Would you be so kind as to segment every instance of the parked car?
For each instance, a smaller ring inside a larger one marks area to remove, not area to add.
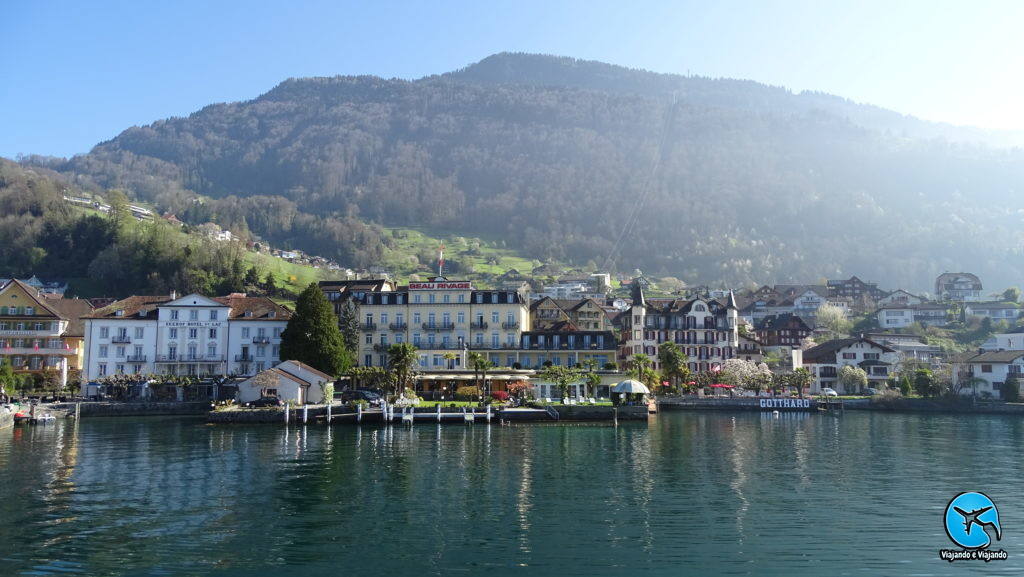
[[[382,404],[383,400],[381,396],[375,392],[362,390],[355,390],[351,391],[342,391],[340,398],[341,402],[345,403],[362,400],[367,402],[371,406],[379,406]]]
[[[248,406],[256,408],[263,407],[272,407],[283,406],[283,401],[279,397],[273,396],[268,396],[266,397],[262,397],[249,403]]]
[[[822,389],[821,393],[825,396],[838,396],[838,394],[834,389],[825,387],[827,388]]]
[[[881,391],[875,388],[866,388],[865,391],[865,395],[874,396],[872,395],[877,395],[881,394]]]

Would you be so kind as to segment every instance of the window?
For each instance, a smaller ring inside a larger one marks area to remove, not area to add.
[[[879,360],[881,354],[877,353],[865,353],[864,355],[864,359],[867,360]]]
[[[264,346],[257,346],[256,349],[256,356],[261,358],[266,356],[266,347]]]
[[[496,323],[500,322],[499,321],[500,316],[498,311],[492,311],[491,320],[491,322]]]
[[[413,323],[417,325],[421,324],[422,320],[421,313],[417,312],[413,314]]]
[[[209,319],[210,321],[214,321],[218,320],[218,310],[210,310],[209,313]]]
[[[991,373],[992,371],[992,365],[990,364],[982,364],[981,367],[981,372],[984,373]]]
[[[175,346],[169,346],[168,349],[168,360],[176,360],[177,358],[177,347]]]
[[[101,358],[107,358],[108,356],[108,346],[106,345],[100,345],[98,349],[98,357]]]
[[[276,326],[273,330],[273,338],[280,338],[281,333],[283,328],[277,327]]]
[[[216,344],[209,344],[207,350],[207,357],[210,358],[216,358],[217,354],[217,349]]]
[[[278,345],[273,345],[272,348],[272,357],[276,359],[279,359],[280,355],[280,346]]]
[[[134,338],[138,339],[142,339],[144,334],[144,328],[142,327],[135,327],[134,330]]]
[[[109,327],[101,327],[100,330],[100,338],[109,338]]]
[[[170,313],[170,319],[173,320],[178,320],[179,318],[179,311],[177,310],[171,310]]]
[[[198,315],[199,311],[197,310],[190,310],[189,313],[189,320],[193,321],[197,321],[198,319]]]
[[[198,338],[198,329],[194,328],[190,328],[189,330],[188,337],[190,339],[194,339]]]
[[[249,338],[250,336],[250,328],[248,327],[243,327],[241,331],[241,334],[242,338]]]
[[[856,359],[856,353],[848,352],[847,353],[843,353],[842,358],[845,360],[852,360]]]
[[[443,297],[443,303],[450,303],[450,295],[448,294],[444,294]]]
[[[365,344],[369,345],[372,344],[373,338],[373,337],[372,333],[366,333],[365,336]]]
[[[124,346],[117,346],[115,350],[117,350],[115,354],[116,358],[124,358],[126,349]]]
[[[460,310],[457,314],[457,321],[460,325],[465,323],[465,312]]]
[[[178,329],[176,328],[170,328],[169,331],[169,338],[172,339],[177,339],[178,337]]]
[[[217,337],[217,328],[210,328],[209,330],[209,334],[208,338],[211,339],[216,339]]]
[[[107,375],[107,365],[105,364],[101,364],[97,366],[99,371],[99,376],[103,376]]]

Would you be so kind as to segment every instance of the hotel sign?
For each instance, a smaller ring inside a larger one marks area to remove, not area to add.
[[[471,282],[467,281],[445,281],[441,282],[409,282],[409,290],[472,290]]]

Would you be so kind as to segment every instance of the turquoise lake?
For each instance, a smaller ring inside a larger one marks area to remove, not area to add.
[[[647,423],[579,424],[360,426],[208,425],[199,418],[94,419],[0,430],[0,572],[4,575],[174,576],[497,575],[1024,575],[1024,496],[1021,491],[1024,420],[1000,416],[910,415],[846,411],[843,415],[687,412],[661,413]],[[1007,551],[1007,561],[942,561],[938,550],[956,548],[945,533],[944,514],[949,501],[965,490],[985,493],[997,507],[1003,535],[990,549]]]

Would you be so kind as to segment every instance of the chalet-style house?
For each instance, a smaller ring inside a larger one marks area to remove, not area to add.
[[[864,369],[868,377],[867,387],[881,388],[892,374],[893,368],[899,360],[898,352],[889,347],[865,338],[848,338],[833,340],[804,351],[802,355],[802,363],[810,372],[813,378],[811,393],[818,393],[824,388],[831,388],[842,394],[856,394],[859,390],[847,390],[838,380],[838,375],[842,366],[849,365]]]
[[[935,291],[936,299],[942,301],[969,302],[981,302],[983,286],[978,277],[972,273],[960,273],[944,273],[938,276],[935,283]]]
[[[62,388],[67,384],[69,371],[79,370],[82,366],[83,327],[78,317],[92,309],[87,301],[76,299],[49,298],[36,287],[13,278],[0,286],[0,362],[9,363],[16,374],[51,379]]]
[[[601,302],[590,298],[570,300],[561,300],[545,297],[531,302],[530,309],[531,327],[535,330],[573,330],[606,331],[612,330],[611,323]]]
[[[998,351],[983,352],[967,358],[961,363],[957,363],[953,368],[954,386],[960,386],[960,394],[967,395],[991,396],[996,399],[1002,399],[1002,387],[1009,377],[1015,377],[1020,381],[1024,376],[1024,350],[1002,350]]]
[[[855,276],[845,280],[826,280],[828,298],[843,298],[848,299],[856,310],[870,309],[878,300],[886,296],[886,292],[878,288],[877,284],[863,281]]]
[[[921,304],[888,304],[879,308],[876,314],[877,321],[880,328],[885,330],[902,328],[916,322],[924,326],[934,326],[941,327],[946,325],[949,320],[949,313],[947,305],[939,303],[923,303]]]
[[[928,300],[902,289],[898,289],[877,300],[876,304],[880,307],[891,305],[915,305],[924,304]]]
[[[759,325],[755,327],[755,334],[758,342],[768,348],[778,348],[783,347],[800,348],[802,341],[811,336],[813,331],[800,317],[792,314],[787,313],[779,315],[772,315],[765,317]]]

